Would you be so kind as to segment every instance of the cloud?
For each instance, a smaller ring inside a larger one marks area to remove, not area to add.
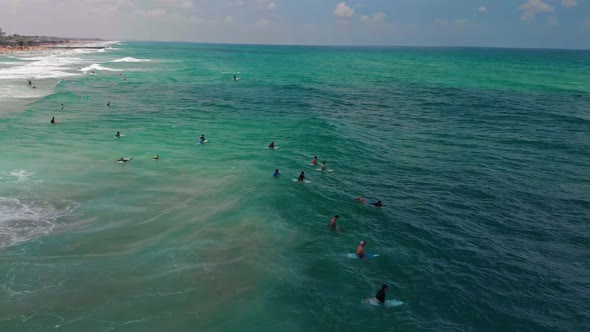
[[[277,7],[276,2],[275,2],[272,0],[258,0],[256,1],[259,5],[260,4],[266,8],[267,9],[271,10],[275,10]]]
[[[559,19],[556,19],[558,18],[552,16],[548,18],[546,23],[547,27],[551,28],[555,28],[559,27],[560,23]]]
[[[554,8],[549,5],[541,0],[530,0],[519,7],[523,12],[520,19],[523,20],[530,20],[534,19],[540,13],[546,13],[553,12]]]
[[[229,24],[233,23],[233,17],[231,16],[226,16],[223,21],[224,21],[225,24]]]
[[[163,9],[151,9],[147,10],[135,10],[133,13],[138,16],[151,17],[161,17],[166,15],[167,13],[167,11]]]
[[[354,16],[355,12],[355,10],[349,6],[344,2],[339,2],[341,3],[338,3],[334,11],[335,16],[340,17],[350,17]]]
[[[575,0],[562,0],[561,3],[562,6],[567,7],[572,7],[577,6],[577,1]]]
[[[189,9],[194,7],[193,3],[191,2],[193,1],[183,1],[180,6],[182,8]]]
[[[270,28],[272,24],[269,20],[265,19],[260,19],[255,23],[255,27],[261,30],[264,30]]]
[[[485,6],[480,6],[479,8],[479,12],[483,13],[488,11],[488,8]]]
[[[380,24],[385,23],[387,19],[387,15],[385,13],[381,12],[379,12],[372,16],[365,16],[367,15],[361,16],[361,21],[367,23]]]

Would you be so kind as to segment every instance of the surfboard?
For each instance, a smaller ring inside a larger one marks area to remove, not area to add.
[[[265,148],[272,149],[279,149],[279,146],[275,146],[274,148],[267,147]]]
[[[305,180],[302,182],[307,183],[311,183],[311,181],[309,180]],[[299,182],[298,179],[292,179],[293,182]]]
[[[335,170],[331,169],[327,169],[324,171],[328,172],[332,172]],[[322,171],[322,169],[320,168],[315,169],[318,171]]]
[[[366,253],[364,257],[365,258],[372,259],[370,258],[375,258],[379,256],[379,254],[370,253]],[[358,259],[360,258],[355,254],[357,253],[349,253],[345,255],[349,258]]]
[[[361,300],[361,303],[367,304],[375,306],[382,306],[382,305],[386,307],[396,307],[400,306],[404,304],[402,301],[393,299],[391,300],[386,300],[385,303],[381,303],[377,300],[375,298],[371,298],[369,299],[365,299]]]
[[[200,141],[199,144],[203,144],[208,142],[208,140],[205,140],[201,143]]]
[[[124,135],[119,135],[121,136],[116,137],[118,136],[114,136],[114,138],[118,138],[126,136]]]

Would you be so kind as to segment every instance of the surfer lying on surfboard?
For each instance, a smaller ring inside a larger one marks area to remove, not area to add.
[[[125,163],[130,161],[134,158],[126,158],[122,157],[119,159],[115,161],[120,162],[121,162]]]
[[[381,207],[383,206],[381,201],[380,200],[368,202],[365,198],[361,197],[357,197],[356,200],[360,201],[362,203],[367,205],[371,205],[377,207]]]

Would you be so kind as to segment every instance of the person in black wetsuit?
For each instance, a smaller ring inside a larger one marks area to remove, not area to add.
[[[53,116],[50,122],[51,124],[55,124],[56,122],[55,117]]]
[[[379,199],[377,202],[369,204],[374,206],[377,207],[381,207],[383,206],[381,201]]]
[[[118,131],[115,136],[115,137],[119,138],[121,136],[119,131]]]
[[[298,179],[298,182],[304,182],[305,180],[305,173],[302,171]]]
[[[273,140],[269,145],[269,149],[274,149],[275,148],[275,144]]]
[[[385,303],[386,292],[388,288],[389,287],[385,284],[383,284],[381,288],[382,289],[379,289],[375,296],[375,299],[379,301],[381,303]]]

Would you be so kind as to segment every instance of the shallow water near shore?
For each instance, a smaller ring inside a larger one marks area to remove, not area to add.
[[[106,52],[54,55],[71,59],[60,68],[48,69],[44,97],[31,97],[25,109],[7,105],[24,101],[4,92],[0,93],[0,141],[3,147],[0,169],[0,331],[278,331],[427,331],[580,331],[590,329],[589,285],[590,147],[590,52],[543,50],[310,47],[215,45],[175,43],[123,43]],[[388,298],[404,304],[388,308],[364,304],[384,282],[389,285]],[[348,258],[362,239],[368,241],[367,251],[381,255],[368,261]],[[29,94],[25,76],[6,78],[8,65],[0,67],[0,79]],[[356,196],[383,200],[382,210],[359,203]],[[309,164],[315,154],[334,172],[322,172]],[[334,214],[340,215],[338,231],[330,230],[327,225]],[[291,182],[304,170],[310,183]],[[134,157],[129,163],[115,163],[119,157]],[[201,133],[209,142],[197,145]],[[267,149],[273,140],[281,149]],[[271,177],[277,167],[283,175]],[[53,115],[60,123],[48,123]]]

